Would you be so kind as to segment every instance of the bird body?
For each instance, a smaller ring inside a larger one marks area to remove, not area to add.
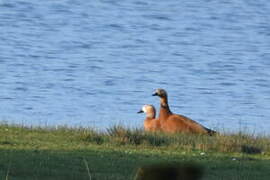
[[[206,134],[207,132],[207,131],[203,126],[192,120],[182,115],[172,114],[166,119],[165,123],[162,123],[162,127],[163,131],[168,132],[175,133],[177,132],[192,133]]]
[[[144,127],[145,131],[150,131],[154,132],[155,131],[159,131],[160,129],[160,122],[156,119],[146,118],[144,121]]]

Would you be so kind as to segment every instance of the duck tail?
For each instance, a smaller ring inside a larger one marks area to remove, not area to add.
[[[212,136],[217,134],[217,132],[213,130],[206,128],[208,135]]]

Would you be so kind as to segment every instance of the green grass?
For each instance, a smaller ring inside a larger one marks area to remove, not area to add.
[[[14,180],[25,179],[29,180],[33,179],[60,180],[78,179],[107,180],[124,180],[133,179],[138,168],[145,165],[164,163],[174,163],[193,162],[198,164],[204,168],[204,180],[228,180],[259,179],[266,180],[270,179],[270,138],[244,134],[232,134],[212,136],[203,136],[182,134],[174,135],[169,135],[158,133],[146,133],[141,130],[131,130],[119,127],[114,127],[109,129],[105,132],[99,132],[88,129],[79,128],[75,129],[69,128],[32,128],[4,125],[0,125],[0,179],[7,179]]]

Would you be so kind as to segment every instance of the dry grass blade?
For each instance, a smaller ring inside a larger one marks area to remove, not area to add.
[[[11,164],[9,163],[6,176],[5,179],[6,180],[10,179],[9,178],[10,168]]]
[[[83,160],[86,167],[89,178],[89,180],[93,179],[91,177],[91,176],[89,168],[88,163],[84,158]]]

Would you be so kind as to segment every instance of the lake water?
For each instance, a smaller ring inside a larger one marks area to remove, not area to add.
[[[176,113],[183,114],[211,128],[232,131],[247,129],[256,133],[270,133],[270,1],[264,0],[214,1],[210,0],[198,1],[193,0],[179,1],[133,0],[129,1],[119,0],[95,0],[89,1],[75,0],[0,0],[0,119],[6,122],[34,126],[52,126],[65,125],[74,127],[81,126],[103,129],[118,124],[134,127],[142,127],[144,116],[136,113],[143,104],[153,104],[159,108],[159,99],[150,95],[157,88],[164,88],[168,91],[171,110]]]

